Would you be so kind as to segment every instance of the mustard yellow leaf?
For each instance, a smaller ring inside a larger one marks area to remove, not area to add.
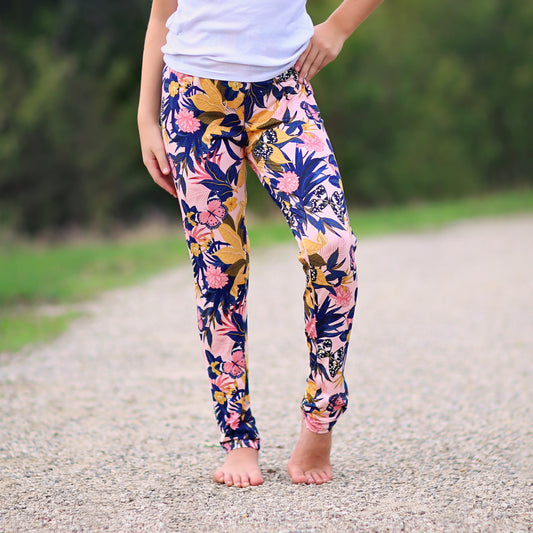
[[[297,136],[292,135],[288,135],[287,133],[280,129],[276,129],[274,130],[277,136],[277,143],[283,143],[292,139],[296,137]]]
[[[269,160],[270,165],[268,166],[272,166],[271,163],[276,163],[279,165],[285,164],[289,162],[289,161],[285,156],[281,150],[274,145],[269,144],[268,146],[272,147],[273,151],[274,152],[270,155]]]
[[[243,164],[239,170],[238,177],[238,179],[236,187],[237,190],[244,186],[246,182],[246,165]]]
[[[314,301],[313,294],[310,292],[312,291],[305,291],[304,298],[305,305],[310,309],[314,307]]]
[[[314,284],[320,285],[327,286],[329,285],[328,281],[327,281],[323,272],[321,269],[316,269],[316,278]]]
[[[244,93],[240,92],[239,92],[236,98],[232,100],[228,100],[227,103],[233,110],[236,110],[241,106],[244,99]]]
[[[259,112],[252,116],[250,122],[254,128],[260,129],[264,129],[264,125],[270,121],[275,112],[270,110],[265,110]],[[261,130],[260,134],[264,133]]]
[[[311,239],[305,238],[303,240],[303,246],[305,250],[310,255],[317,253],[328,241],[323,232],[319,232],[316,241],[312,241]]]
[[[232,247],[239,250],[243,253],[243,244],[241,239],[237,232],[227,224],[221,224],[218,229],[221,235],[225,242],[226,242]]]
[[[245,258],[244,251],[240,248],[235,248],[230,246],[221,249],[214,254],[216,256],[224,263],[230,265],[241,259]]]
[[[191,99],[198,110],[206,111],[218,111],[226,113],[226,108],[223,103],[222,96],[213,83],[213,82],[207,79],[201,79],[201,87],[205,93],[198,93],[192,96]]]
[[[307,400],[311,401],[315,398],[317,390],[317,385],[313,382],[309,380],[308,380],[305,394]]]
[[[243,285],[246,281],[246,277],[244,273],[244,269],[241,269],[235,278],[230,294],[235,298],[236,298],[238,294],[239,286]]]

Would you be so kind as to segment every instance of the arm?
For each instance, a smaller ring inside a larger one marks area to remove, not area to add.
[[[162,72],[164,64],[161,48],[165,42],[167,31],[165,25],[168,18],[175,10],[177,5],[176,0],[153,0],[152,7],[145,39],[142,66],[140,95],[137,118],[143,161],[154,181],[172,195],[176,196],[175,190],[165,150],[159,121]]]
[[[295,68],[299,73],[300,82],[305,78],[309,80],[325,66],[336,58],[340,52],[345,41],[366,18],[380,5],[383,0],[344,0],[340,6],[335,10],[325,22],[316,26],[314,33],[307,48],[296,62]]]

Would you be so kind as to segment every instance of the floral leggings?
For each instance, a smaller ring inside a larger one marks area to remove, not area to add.
[[[245,159],[251,165],[265,188],[284,215],[299,245],[299,258],[307,280],[304,295],[305,331],[310,357],[310,372],[301,406],[306,425],[312,432],[325,433],[331,429],[347,405],[347,389],[343,373],[357,295],[357,282],[354,256],[356,241],[349,224],[338,167],[309,83],[300,84],[293,69],[269,81],[248,83],[220,81],[185,75],[164,67],[161,118],[164,140],[178,195],[195,280],[198,325],[211,385],[215,413],[222,435],[221,445],[228,451],[240,447],[259,448],[259,435],[250,409],[247,374],[247,294],[249,264],[249,245],[245,221],[246,194],[245,179]]]

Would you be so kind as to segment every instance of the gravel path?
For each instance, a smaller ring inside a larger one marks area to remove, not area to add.
[[[265,485],[242,490],[214,485],[209,476],[222,459],[195,327],[195,313],[189,266],[180,267],[133,288],[111,291],[84,306],[88,312],[54,343],[8,357],[4,354],[0,368],[0,531],[210,531],[313,532],[342,531],[533,531],[533,246],[533,215],[458,223],[438,231],[368,239],[360,242],[357,255],[361,289],[347,372],[351,393],[350,409],[337,426],[334,448],[334,481],[324,486],[292,486],[284,470],[299,426],[298,404],[307,370],[301,301],[304,280],[293,244],[259,251],[253,256],[250,302],[250,352],[254,409],[263,435]]]

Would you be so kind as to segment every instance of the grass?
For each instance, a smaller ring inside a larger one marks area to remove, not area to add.
[[[69,312],[53,316],[39,316],[35,314],[36,306],[44,303],[67,304],[89,298],[102,290],[134,283],[186,260],[187,254],[182,233],[177,224],[172,233],[164,232],[157,236],[96,242],[82,242],[49,246],[30,244],[13,244],[3,247],[0,253],[0,343],[0,351],[16,351],[28,343],[46,341],[65,329],[76,314]],[[442,226],[455,221],[474,217],[533,212],[533,189],[453,201],[385,208],[350,210],[351,221],[358,238],[401,231],[418,231]],[[260,220],[256,217],[249,224],[250,239],[253,247],[291,240],[292,236],[280,214]]]
[[[63,313],[56,316],[51,316],[41,315],[29,312],[0,315],[0,352],[16,352],[23,348],[27,343],[45,342],[51,340],[65,330],[73,319],[79,317],[81,313],[71,312]]]

